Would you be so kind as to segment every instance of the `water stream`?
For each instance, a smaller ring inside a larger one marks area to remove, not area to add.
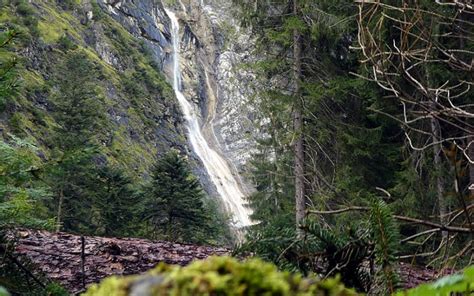
[[[167,9],[165,10],[171,20],[172,24],[172,43],[173,47],[172,58],[172,62],[173,88],[182,110],[185,119],[189,137],[193,150],[201,160],[224,205],[226,209],[233,217],[233,227],[240,228],[253,224],[249,217],[251,210],[245,207],[245,196],[242,191],[240,184],[226,161],[217,151],[210,147],[202,132],[199,122],[199,117],[192,105],[185,97],[181,90],[180,49],[179,22],[174,12]]]

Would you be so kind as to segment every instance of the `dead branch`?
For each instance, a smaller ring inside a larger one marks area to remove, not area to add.
[[[465,233],[474,233],[474,230],[468,228],[453,226],[443,225],[429,221],[419,219],[405,216],[397,215],[393,215],[394,218],[398,220],[426,226],[444,231],[452,232]],[[349,207],[335,210],[324,211],[310,210],[309,209],[308,214],[329,215],[334,214],[338,214],[351,211],[369,211],[370,207],[354,206]]]

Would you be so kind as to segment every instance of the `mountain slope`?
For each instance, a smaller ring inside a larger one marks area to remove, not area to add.
[[[18,34],[13,46],[21,62],[18,94],[13,98],[8,98],[4,107],[6,111],[0,120],[0,135],[7,139],[11,133],[28,139],[40,146],[44,157],[48,158],[49,151],[48,138],[55,123],[51,115],[52,104],[50,99],[55,90],[55,77],[61,74],[58,66],[71,51],[82,52],[100,70],[100,80],[97,85],[103,95],[107,116],[107,123],[97,137],[102,145],[102,152],[106,156],[105,161],[122,166],[138,177],[147,171],[156,156],[173,146],[183,150],[185,141],[180,110],[176,103],[172,89],[166,82],[156,58],[156,51],[145,44],[147,41],[132,35],[122,25],[106,14],[97,3],[86,1],[35,1],[31,3],[24,1],[4,1],[0,13],[0,20],[4,28],[14,29]]]

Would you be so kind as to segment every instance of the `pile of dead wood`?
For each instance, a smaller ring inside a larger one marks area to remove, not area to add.
[[[144,239],[95,237],[74,235],[66,233],[54,233],[45,231],[21,229],[8,233],[7,238],[13,245],[12,259],[27,259],[36,267],[31,276],[40,273],[47,278],[60,284],[71,292],[76,293],[83,290],[88,284],[99,282],[102,278],[112,275],[119,275],[138,274],[146,271],[154,267],[161,262],[172,264],[185,265],[194,260],[203,259],[212,255],[224,255],[229,253],[229,249],[217,247],[182,244],[162,241],[152,241]]]
[[[182,244],[163,241],[152,241],[144,239],[126,238],[113,238],[82,236],[66,233],[54,233],[46,231],[21,229],[7,233],[7,240],[11,245],[10,260],[15,260],[21,269],[21,262],[28,261],[34,266],[34,270],[22,270],[35,280],[35,274],[60,284],[74,294],[84,290],[87,286],[111,275],[121,275],[138,274],[149,270],[161,262],[172,264],[185,265],[194,260],[203,259],[213,255],[230,255],[231,249],[217,247]],[[410,264],[400,263],[398,270],[402,286],[410,288],[425,282],[433,280],[447,273],[454,272],[450,270],[443,272],[414,266]]]

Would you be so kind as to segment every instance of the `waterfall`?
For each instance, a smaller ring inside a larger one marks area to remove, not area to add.
[[[224,205],[227,211],[233,215],[233,227],[240,228],[253,224],[250,218],[251,210],[244,206],[245,200],[245,196],[242,191],[241,186],[237,179],[233,174],[229,165],[223,157],[215,150],[210,147],[208,142],[203,136],[199,122],[199,117],[192,105],[185,97],[181,90],[180,53],[179,23],[177,17],[172,11],[165,9],[171,21],[172,27],[171,33],[173,49],[172,56],[172,62],[173,88],[182,110],[185,119],[189,137],[193,150],[201,160]]]

